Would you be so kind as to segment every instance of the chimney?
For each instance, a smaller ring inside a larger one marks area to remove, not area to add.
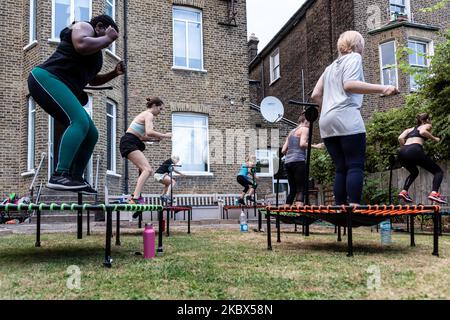
[[[256,34],[252,33],[248,42],[248,61],[249,63],[257,56],[258,52],[258,47],[259,39],[254,35]]]

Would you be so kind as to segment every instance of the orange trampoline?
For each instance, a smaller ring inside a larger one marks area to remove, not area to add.
[[[275,215],[277,226],[277,242],[280,242],[280,233],[279,222],[282,216],[284,221],[297,219],[303,217],[311,219],[320,219],[331,223],[339,227],[347,227],[348,251],[347,256],[353,256],[353,248],[352,229],[361,226],[369,226],[376,225],[389,218],[403,216],[409,217],[411,226],[410,231],[411,246],[415,246],[414,235],[414,217],[418,215],[431,215],[434,221],[433,236],[433,255],[438,256],[438,248],[439,226],[441,219],[440,207],[434,205],[430,206],[420,205],[366,205],[357,207],[349,206],[304,206],[300,207],[292,206],[266,207],[267,233],[267,238],[268,250],[272,250],[271,237],[271,217]]]

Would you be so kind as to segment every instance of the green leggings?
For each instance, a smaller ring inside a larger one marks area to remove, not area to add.
[[[30,93],[34,100],[51,116],[66,127],[60,143],[58,161],[56,172],[68,172],[74,177],[78,178],[82,176],[92,154],[96,143],[98,139],[98,131],[90,117],[77,98],[67,85],[62,82],[58,77],[39,67],[35,67],[30,74],[28,81],[28,85]]]

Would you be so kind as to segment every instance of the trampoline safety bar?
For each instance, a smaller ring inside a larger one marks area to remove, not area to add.
[[[41,228],[41,211],[77,211],[80,217],[83,211],[102,211],[106,213],[106,227],[105,256],[103,265],[108,268],[112,266],[111,248],[112,228],[112,215],[113,211],[116,211],[116,245],[120,247],[120,211],[138,211],[142,212],[147,211],[157,211],[158,213],[159,226],[158,237],[158,254],[162,254],[163,250],[162,239],[162,232],[163,214],[163,206],[159,205],[139,204],[110,204],[112,205],[102,204],[95,205],[87,204],[68,204],[64,203],[60,204],[53,203],[49,204],[42,203],[38,204],[30,203],[32,204],[4,204],[0,205],[0,209],[6,212],[11,211],[36,211],[36,239],[35,246],[40,248],[41,244],[40,240]],[[80,223],[81,219],[78,220]]]
[[[410,245],[415,247],[414,232],[414,217],[418,215],[431,215],[433,219],[433,250],[432,255],[439,256],[438,245],[441,217],[440,206],[434,205],[384,205],[338,206],[289,206],[288,205],[275,207],[268,206],[264,211],[266,215],[267,227],[267,249],[272,251],[271,236],[271,216],[275,215],[276,219],[277,233],[277,242],[281,242],[280,237],[280,215],[287,219],[292,219],[300,217],[304,217],[315,218],[327,221],[339,227],[343,226],[347,228],[348,251],[347,256],[353,256],[353,250],[352,227],[375,225],[389,217],[408,216],[410,225]],[[340,233],[339,231],[338,242],[340,238]]]

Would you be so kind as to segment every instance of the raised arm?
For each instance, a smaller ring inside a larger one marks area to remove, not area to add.
[[[431,139],[437,142],[441,141],[440,140],[440,138],[433,136],[430,131],[431,130],[431,126],[430,124],[426,124],[422,126],[421,126],[419,130],[420,135],[429,139]]]
[[[124,74],[125,72],[125,66],[121,60],[116,66],[115,69],[107,73],[103,74],[97,74],[94,79],[89,82],[89,84],[93,86],[97,86],[102,85],[106,83],[120,75]]]
[[[118,38],[118,34],[116,30],[110,26],[106,30],[104,36],[95,37],[95,32],[93,27],[89,23],[85,22],[76,22],[72,27],[72,42],[76,51],[82,55],[90,55],[96,53],[102,49],[106,48],[114,41]]]
[[[406,137],[413,129],[414,128],[410,128],[405,130],[404,130],[400,136],[399,135],[398,140],[401,146],[403,146],[406,142]]]
[[[378,93],[382,95],[387,96],[393,95],[399,93],[398,89],[396,87],[389,85],[384,85],[372,84],[360,81],[352,80],[344,82],[344,90],[356,94],[365,94]]]

